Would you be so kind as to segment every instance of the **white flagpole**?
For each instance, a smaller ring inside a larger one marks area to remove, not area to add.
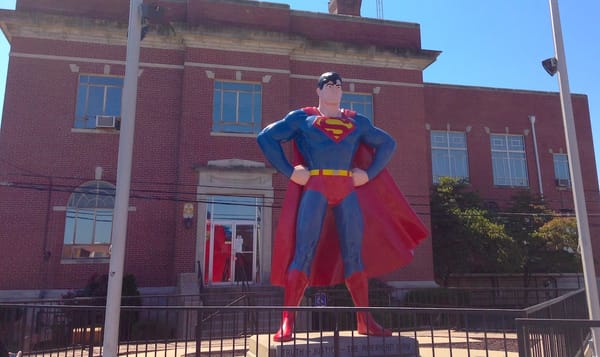
[[[600,307],[589,227],[579,155],[570,90],[568,79],[567,69],[558,4],[557,0],[549,0],[556,59],[564,127],[567,145],[572,183],[572,190],[578,229],[580,249],[581,253],[589,316],[590,320],[600,320]],[[592,335],[595,350],[598,333],[598,328],[592,328]]]
[[[112,229],[112,236],[111,252],[108,279],[108,286],[103,345],[103,356],[113,357],[118,355],[118,340],[122,287],[126,241],[128,212],[131,176],[133,144],[135,124],[137,91],[137,83],[141,37],[141,23],[142,17],[141,8],[142,0],[130,0],[129,22],[124,83],[122,98],[122,107],[119,145],[115,204]]]

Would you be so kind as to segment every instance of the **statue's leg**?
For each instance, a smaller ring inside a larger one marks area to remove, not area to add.
[[[346,278],[346,285],[352,297],[354,303],[356,307],[369,307],[368,294],[368,280],[366,274],[363,272],[357,272]],[[377,336],[391,336],[392,332],[388,329],[384,328],[376,322],[370,313],[366,311],[357,312],[357,329],[359,334]]]
[[[339,205],[334,208],[337,229],[340,236],[340,244],[342,255],[344,261],[345,281],[346,285],[356,307],[369,307],[368,290],[368,279],[363,267],[362,256],[363,228],[362,214],[358,200],[355,191],[344,199]],[[378,336],[391,336],[391,331],[384,328],[375,322],[371,314],[365,311],[357,312],[357,328],[359,334]]]
[[[294,257],[288,270],[296,269],[305,272],[308,277],[310,274],[310,269],[315,254],[326,213],[328,204],[327,200],[320,192],[313,190],[307,190],[303,195],[299,204],[296,222],[296,237]]]
[[[309,281],[310,269],[318,242],[327,207],[327,200],[319,193],[315,191],[309,190],[304,193],[300,203],[297,220],[296,235],[296,244],[294,258],[288,270],[286,278],[286,284],[284,288],[284,306],[298,306],[302,298]],[[292,311],[283,311],[281,325],[279,329],[273,337],[274,341],[280,342],[292,340],[295,320],[295,313]]]
[[[308,284],[308,279],[306,274],[298,270],[294,269],[289,271],[287,274],[286,284],[284,290],[284,306],[298,306],[303,296],[305,290]],[[293,340],[293,334],[295,319],[295,312],[293,311],[284,310],[282,313],[282,319],[280,327],[273,337],[273,341],[282,342]]]
[[[360,272],[364,270],[362,258],[363,222],[362,213],[356,193],[353,191],[346,196],[340,203],[333,208],[337,231],[339,236],[340,248],[344,266],[344,276],[346,278],[357,272]]]

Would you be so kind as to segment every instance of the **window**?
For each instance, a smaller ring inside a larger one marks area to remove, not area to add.
[[[439,131],[431,131],[432,166],[433,182],[438,184],[440,177],[452,177],[462,179],[469,179],[466,133],[461,132]]]
[[[262,89],[261,84],[237,82],[215,81],[214,91],[213,114],[213,132],[236,133],[246,133],[251,134],[260,132],[261,126],[262,96]]]
[[[570,187],[571,183],[568,158],[568,154],[554,154],[553,156],[555,177],[556,181],[556,185],[560,187]]]
[[[491,134],[491,149],[493,170],[494,184],[500,186],[509,186],[528,187],[528,177],[524,141],[524,137],[520,135],[509,135]]]
[[[77,96],[76,111],[74,128],[86,128],[109,127],[112,121],[113,127],[117,127],[120,120],[123,83],[123,77],[80,75]]]
[[[357,112],[367,117],[372,121],[373,119],[373,100],[372,95],[367,94],[345,93],[344,92],[340,106],[343,108],[352,110]]]
[[[208,214],[212,219],[223,220],[248,220],[253,221],[257,219],[257,211],[261,204],[261,199],[258,197],[232,196],[214,196],[211,203],[208,208]]]
[[[70,198],[67,205],[63,253],[62,257],[68,259],[91,258],[105,258],[109,256],[114,206],[115,188],[112,184],[101,181],[92,181],[77,188]]]

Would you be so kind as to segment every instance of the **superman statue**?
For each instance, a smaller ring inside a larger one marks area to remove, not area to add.
[[[342,93],[342,78],[336,72],[327,72],[320,76],[316,90],[319,101],[318,107],[308,107],[293,111],[280,120],[269,125],[259,133],[257,140],[268,161],[281,173],[291,179],[283,204],[275,237],[271,279],[273,284],[284,286],[284,306],[299,306],[307,285],[333,285],[344,281],[356,307],[368,307],[368,278],[393,271],[409,263],[413,256],[413,250],[429,233],[406,201],[385,168],[397,146],[394,139],[386,132],[372,125],[369,119],[355,112],[340,108]],[[391,331],[380,326],[368,312],[357,312],[357,327],[359,335],[390,336]],[[273,337],[276,342],[293,340],[295,313],[284,310],[280,328]],[[293,140],[294,157],[290,163],[280,144]]]

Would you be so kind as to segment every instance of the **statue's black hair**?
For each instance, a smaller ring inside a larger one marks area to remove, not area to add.
[[[325,84],[329,82],[333,83],[337,83],[338,79],[341,84],[343,82],[341,77],[338,73],[334,72],[326,72],[321,75],[317,83],[317,88],[322,89]]]

